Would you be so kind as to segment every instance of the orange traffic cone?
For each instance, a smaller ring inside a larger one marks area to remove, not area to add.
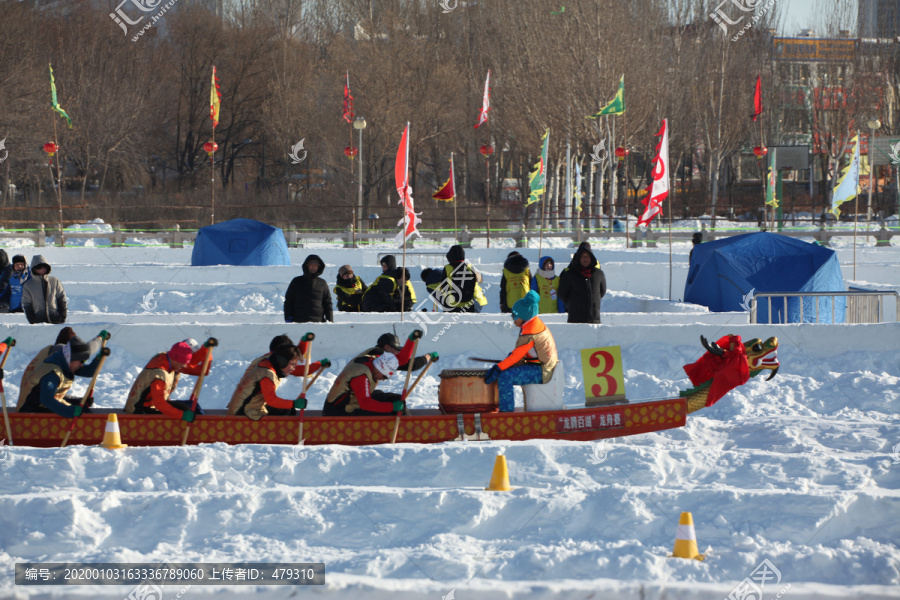
[[[485,489],[488,491],[509,491],[512,489],[509,482],[508,469],[506,460],[504,455],[497,455],[492,475],[489,486]]]
[[[127,447],[127,445],[122,444],[119,427],[116,414],[109,414],[104,436],[101,446],[107,449],[122,449]]]
[[[672,557],[700,560],[704,560],[705,556],[699,553],[691,512],[682,512],[677,530]]]

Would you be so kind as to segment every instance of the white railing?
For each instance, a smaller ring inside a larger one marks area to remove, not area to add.
[[[894,296],[895,308],[895,321],[900,322],[900,294],[895,291],[838,291],[834,292],[757,292],[751,300],[750,323],[758,323],[758,309],[760,301],[766,302],[768,324],[773,324],[773,313],[779,316],[774,323],[807,322],[807,317],[816,317],[811,323],[821,323],[824,312],[825,322],[832,323],[840,322],[851,323],[883,323],[885,315],[884,297]],[[791,304],[791,308],[799,305],[799,319],[792,319],[789,315],[789,298],[800,298],[799,302]],[[805,309],[806,298],[814,298],[814,309],[810,310]],[[830,298],[830,302],[826,302],[820,309],[820,298]],[[839,298],[845,298],[844,307],[839,307]]]

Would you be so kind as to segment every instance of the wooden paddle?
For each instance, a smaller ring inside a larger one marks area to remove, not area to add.
[[[191,410],[195,412],[198,403],[199,395],[208,368],[212,358],[212,349],[218,345],[218,341],[214,338],[209,338],[207,342],[207,353],[202,364],[200,374],[190,397],[191,406]],[[186,423],[181,446],[186,445],[192,423]]]
[[[83,408],[88,399],[91,395],[99,375],[106,358],[109,354],[109,350],[105,347],[107,340],[106,338],[102,338],[100,353],[101,357],[93,376],[85,393],[79,405]],[[73,418],[63,439],[60,448],[66,447],[68,440],[76,425],[77,419]]]
[[[309,367],[311,359],[311,345],[315,338],[314,334],[310,332],[305,335],[310,337],[307,341],[307,347],[303,356],[304,364],[303,387],[302,393],[300,394],[299,399],[304,399],[311,383],[308,381]],[[298,444],[303,444],[303,434],[305,414],[305,408],[302,408],[300,412],[300,416],[298,436]],[[316,377],[319,376],[317,372]]]
[[[408,395],[408,387],[416,355],[417,348],[421,335],[416,338],[413,345],[412,354],[407,365],[407,371],[403,391],[401,395],[401,400],[405,402]],[[396,439],[398,434],[402,410],[397,412],[397,413],[393,430],[391,444],[396,443]]]
[[[3,387],[3,381],[0,377],[0,399],[2,399],[2,408],[6,431],[7,435],[8,445],[13,446],[13,441],[8,413],[5,391]],[[16,343],[15,339],[10,338],[11,340],[8,344],[6,350],[0,363],[0,372],[4,368],[11,349]]]
[[[469,360],[479,362],[492,363],[496,364],[502,362],[502,360],[500,359],[491,359],[474,357],[470,357]]]

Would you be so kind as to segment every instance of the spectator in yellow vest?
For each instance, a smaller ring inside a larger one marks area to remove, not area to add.
[[[339,269],[336,284],[333,290],[337,299],[337,306],[340,311],[353,312],[360,312],[362,296],[368,288],[361,278],[355,275],[350,265],[344,265]]]
[[[540,314],[557,313],[561,313],[565,312],[565,307],[561,300],[558,299],[559,277],[556,276],[554,260],[548,256],[543,256],[539,261],[539,269],[531,280],[531,289],[538,293],[540,298],[539,307]]]
[[[500,304],[502,313],[510,313],[512,306],[526,295],[531,288],[530,283],[531,277],[528,260],[517,251],[513,251],[508,255],[503,268],[500,285]]]

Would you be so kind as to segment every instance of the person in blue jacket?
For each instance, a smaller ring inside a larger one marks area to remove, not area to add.
[[[11,264],[4,269],[0,275],[0,312],[19,313],[24,312],[22,305],[22,300],[23,286],[31,277],[30,269],[28,268],[26,258],[22,255],[15,255]]]

